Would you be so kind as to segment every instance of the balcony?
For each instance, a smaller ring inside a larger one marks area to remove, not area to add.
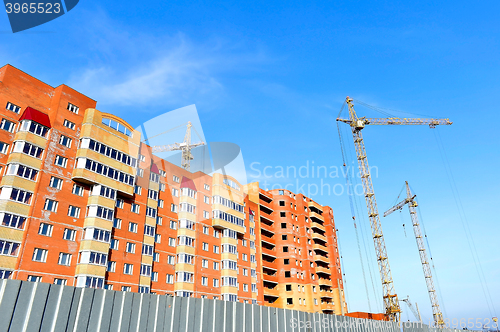
[[[324,226],[315,219],[311,219],[312,221],[311,226],[313,230],[318,231],[323,234],[327,231],[326,230]]]
[[[317,251],[320,251],[326,254],[328,254],[328,250],[326,246],[319,244],[315,244],[317,243],[313,244],[313,249]]]
[[[274,252],[275,250],[276,245],[273,243],[267,241],[263,239],[262,238],[261,243],[262,249],[266,249]]]
[[[324,218],[323,216],[319,214],[314,212],[310,212],[309,215],[312,221],[317,220],[318,220],[320,224],[323,224],[324,222]]]
[[[325,299],[332,299],[334,298],[333,293],[334,292],[328,291],[320,291],[320,298]]]
[[[312,238],[315,239],[321,240],[322,241],[326,243],[327,241],[326,237],[323,235],[319,233],[313,232],[312,234]]]
[[[315,209],[321,212],[322,214],[323,210],[323,207],[317,203],[311,200],[311,201],[308,202],[308,207],[312,209]]]
[[[268,195],[268,194],[261,191],[259,191],[259,200],[261,200],[268,204],[272,202],[273,198],[269,196]]]
[[[321,309],[325,311],[333,311],[335,310],[335,306],[333,302],[322,302],[321,305]]]
[[[316,254],[315,256],[314,254],[314,259],[315,261],[319,261],[329,264],[330,262],[328,258],[329,257],[327,257],[320,255]]]
[[[328,279],[323,278],[319,278],[318,283],[319,285],[330,286],[331,288],[332,284],[332,281]]]
[[[267,226],[262,227],[262,224],[261,227],[261,233],[264,237],[274,241],[273,236],[274,238],[274,231],[271,227]]]
[[[315,269],[317,273],[323,273],[329,275],[331,275],[331,273],[330,269],[323,267],[317,266]]]
[[[267,213],[267,215],[271,215],[274,211],[274,210],[262,204],[260,204],[260,211],[264,213],[264,217]],[[261,215],[262,217],[262,214]]]
[[[271,284],[278,284],[278,278],[277,273],[274,275],[270,275],[263,273],[262,278],[264,282],[267,282]]]
[[[262,252],[263,256],[264,254],[272,257],[277,258],[277,254],[275,249],[271,249],[263,247],[261,247]]]
[[[260,218],[262,224],[270,226],[274,224],[274,220],[273,220],[265,215],[266,214],[262,214],[261,213]]]

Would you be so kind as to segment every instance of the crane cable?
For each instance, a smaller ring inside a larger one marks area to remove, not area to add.
[[[337,126],[339,137],[340,143],[343,162],[343,166],[346,171],[345,176],[351,211],[352,218],[355,230],[358,249],[359,254],[361,262],[361,266],[362,270],[365,287],[369,310],[372,311],[371,307],[371,303],[369,295],[368,286],[365,273],[363,260],[358,231],[357,229],[354,209],[353,200],[350,190],[351,185],[350,185],[347,167],[346,162],[345,151],[344,153],[345,147],[344,142],[342,138],[342,134],[338,121]],[[345,102],[342,107],[341,112],[345,105]]]
[[[184,123],[180,125],[163,132],[156,135],[152,136],[147,139],[142,141],[144,144],[147,140],[148,141],[153,138],[170,132],[183,126],[187,125],[187,121],[186,123]]]
[[[434,134],[440,154],[442,160],[445,168],[446,173],[457,209],[461,223],[465,233],[467,241],[469,247],[482,289],[491,317],[493,317],[496,312],[489,289],[475,244],[463,206],[458,190],[444,146],[444,145],[437,129],[435,129]]]

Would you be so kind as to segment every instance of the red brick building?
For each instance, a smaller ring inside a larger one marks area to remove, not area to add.
[[[305,196],[284,190],[263,191],[257,183],[241,184],[229,175],[192,173],[152,154],[151,147],[141,143],[141,133],[120,118],[97,110],[95,101],[64,85],[54,88],[7,64],[0,69],[0,188],[0,277],[115,290],[214,298],[232,301],[241,301],[306,311],[343,314],[348,311],[344,298],[336,234],[332,209],[318,204]]]

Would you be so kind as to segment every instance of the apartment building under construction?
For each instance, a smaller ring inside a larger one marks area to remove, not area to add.
[[[85,287],[107,288],[112,290],[200,297],[245,302],[312,312],[343,314],[348,312],[344,297],[335,225],[332,208],[318,204],[309,198],[286,190],[262,190],[257,183],[242,184],[229,175],[190,172],[152,154],[151,147],[141,142],[141,133],[120,118],[97,110],[95,101],[64,85],[54,88],[7,64],[0,69],[0,221],[0,277]]]

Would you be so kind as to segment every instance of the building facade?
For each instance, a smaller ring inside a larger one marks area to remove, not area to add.
[[[151,147],[141,142],[141,134],[121,118],[97,110],[95,101],[64,85],[54,88],[7,64],[0,71],[0,277],[85,287],[107,288],[115,290],[200,297],[260,304],[312,312],[343,314],[347,312],[344,296],[334,219],[331,207],[320,205],[307,197],[284,190],[265,191],[256,183],[242,184],[229,175],[190,172],[152,154]]]

